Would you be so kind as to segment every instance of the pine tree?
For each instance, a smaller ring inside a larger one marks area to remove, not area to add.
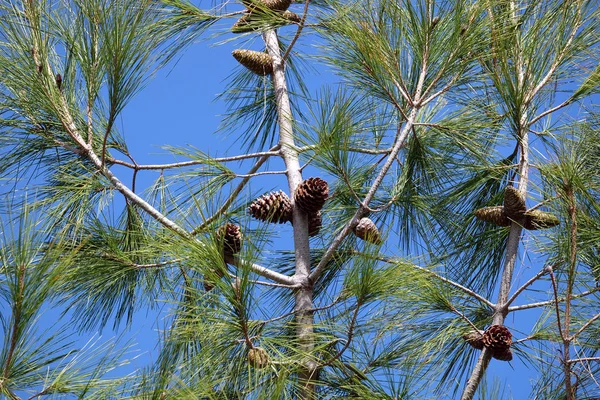
[[[495,385],[488,365],[507,362],[538,377],[527,397],[571,400],[599,397],[600,191],[600,118],[595,107],[600,79],[598,56],[599,4],[594,1],[440,1],[316,2],[246,1],[204,9],[187,0],[0,0],[0,173],[3,193],[0,285],[3,338],[0,356],[0,394],[10,399],[55,397],[102,398],[314,399],[321,398],[407,399],[440,398],[507,398],[508,380]],[[138,164],[118,123],[126,107],[160,68],[178,68],[174,61],[200,39],[228,48],[238,65],[218,99],[226,104],[220,132],[243,153],[211,157],[200,142],[168,149],[179,161],[167,164]],[[101,344],[78,350],[69,335],[91,335],[104,329],[131,330],[134,314],[161,306],[169,311],[153,366],[116,378],[113,370],[127,359],[128,346]],[[41,318],[50,307],[70,316],[44,334]],[[320,88],[309,75],[319,70],[331,70],[337,82]],[[140,176],[154,177],[154,183],[142,189]]]

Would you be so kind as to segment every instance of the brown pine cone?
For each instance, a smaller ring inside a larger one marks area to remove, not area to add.
[[[474,214],[476,218],[499,226],[506,227],[511,225],[511,222],[508,218],[504,211],[504,206],[493,206],[491,207],[486,207],[476,210]]]
[[[507,186],[504,193],[504,212],[508,218],[518,221],[522,219],[524,214],[526,210],[526,205],[525,200],[518,190],[512,186]]]
[[[291,200],[289,198],[283,191],[266,194],[253,201],[248,210],[251,215],[255,218],[264,221],[276,223],[283,223],[291,221],[293,212]]]
[[[371,219],[365,217],[361,219],[354,229],[355,235],[361,239],[371,243],[377,244],[381,244],[382,240],[378,229]]]
[[[267,54],[263,52],[254,51],[242,49],[236,49],[231,53],[238,62],[251,71],[257,74],[262,76],[271,74],[273,71],[273,61],[271,57]]]
[[[294,197],[295,205],[305,212],[309,214],[318,212],[323,206],[329,194],[329,190],[327,182],[317,177],[318,178],[310,178],[299,184],[295,191]]]
[[[224,254],[228,255],[232,255],[238,253],[241,249],[241,244],[242,236],[241,232],[240,227],[236,225],[231,223],[227,223],[227,224],[219,228],[217,232],[217,239],[223,243],[223,250]]]
[[[465,341],[470,345],[475,348],[475,349],[482,350],[484,346],[482,340],[484,331],[480,331],[478,332],[473,330],[467,333],[462,336]]]
[[[254,347],[248,351],[248,363],[252,366],[256,368],[263,368],[267,366],[269,362],[269,357],[267,352],[263,348],[259,347]]]
[[[492,357],[499,360],[504,361],[511,361],[513,357],[510,347],[505,348],[492,350]]]
[[[484,332],[482,340],[483,345],[491,350],[494,358],[505,361],[510,361],[512,358],[512,354],[510,347],[512,344],[512,335],[507,327],[500,325],[492,325]]]
[[[525,220],[523,226],[525,229],[532,230],[544,229],[553,227],[559,225],[560,221],[557,217],[549,213],[542,211],[538,210],[534,210],[525,213]]]
[[[318,235],[322,226],[322,218],[321,213],[319,210],[318,212],[309,214],[308,219],[308,233],[310,237],[312,237]]]

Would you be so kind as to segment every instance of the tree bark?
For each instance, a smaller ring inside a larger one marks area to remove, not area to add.
[[[299,373],[299,379],[300,391],[298,395],[300,399],[316,399],[315,381],[317,364],[311,358],[310,354],[314,348],[313,315],[313,286],[309,279],[310,271],[310,253],[308,231],[308,219],[306,213],[294,206],[293,223],[295,258],[295,271],[294,280],[302,286],[296,291],[295,300],[296,335],[298,341],[299,351],[306,354]],[[297,187],[303,180],[298,157],[298,153],[294,138],[292,123],[292,116],[285,76],[285,66],[280,51],[278,38],[275,30],[269,30],[264,33],[263,37],[269,54],[273,60],[273,71],[272,78],[278,113],[280,152],[287,169],[287,176],[292,204],[294,200],[294,193]]]

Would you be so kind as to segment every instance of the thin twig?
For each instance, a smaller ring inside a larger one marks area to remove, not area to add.
[[[352,341],[357,320],[359,311],[362,304],[362,299],[358,299],[356,307],[354,311],[352,319],[348,328],[347,338],[343,347],[339,350],[337,354],[332,357],[332,358],[321,365],[322,367],[330,365],[341,357],[343,354],[349,347]]]
[[[293,47],[300,36],[301,33],[305,25],[305,23],[307,16],[310,0],[306,0],[304,5],[303,14],[300,21],[298,25],[298,28],[295,35],[288,46],[288,47],[286,51],[282,57],[282,63],[286,61]]]
[[[534,118],[529,122],[529,126],[533,125],[536,122],[548,115],[564,107],[569,105],[573,101],[573,97],[570,97],[570,98],[566,100],[562,103],[554,107],[543,112]]]
[[[215,158],[210,158],[199,160],[193,160],[181,162],[162,164],[134,165],[125,161],[115,159],[111,157],[107,159],[109,163],[120,165],[133,169],[142,170],[160,170],[185,167],[205,164],[238,161],[251,158],[256,158],[266,156],[274,156],[279,155],[279,151],[268,151],[264,152],[260,152],[243,155]]]
[[[600,361],[600,357],[583,357],[581,358],[580,358],[568,360],[566,362],[570,364],[579,362],[594,361]]]
[[[411,267],[419,270],[431,275],[437,279],[449,284],[454,287],[475,298],[481,302],[487,305],[491,308],[494,309],[496,305],[484,297],[480,295],[476,292],[460,284],[442,276],[435,272],[423,267],[417,265],[411,264]],[[374,258],[379,261],[381,261],[392,264],[398,264],[400,260],[396,260],[384,257],[379,256]],[[356,254],[361,254],[355,251],[354,251],[352,252]]]
[[[505,305],[505,307],[509,307],[519,295],[538,279],[547,273],[552,270],[552,268],[556,266],[556,265],[552,266],[546,267],[540,271],[533,277],[525,283],[518,289],[515,292],[507,301]]]
[[[298,310],[294,310],[290,312],[277,317],[272,318],[272,319],[260,321],[260,323],[264,325],[265,324],[274,322],[285,318],[296,314],[300,311]],[[328,309],[338,304],[340,300],[338,296],[338,299],[334,300],[334,302],[326,306],[319,307],[308,309],[310,310],[302,310],[302,312],[308,311],[309,312],[313,313],[317,311],[320,311]]]
[[[226,255],[224,260],[229,264],[233,265],[240,268],[249,268],[253,271],[276,282],[286,285],[293,286],[297,284],[296,280],[292,277],[285,275],[251,262],[242,259],[236,256]]]
[[[557,322],[559,333],[563,341],[567,339],[563,333],[561,320],[560,311],[558,304],[558,289],[556,281],[555,276],[552,269],[550,269],[549,272],[551,278],[553,290],[555,301],[555,310],[557,318]]]
[[[510,307],[508,308],[508,312],[512,312],[516,311],[523,310],[551,305],[557,302],[554,300],[545,301]],[[576,295],[571,295],[571,299],[581,298],[597,292],[600,290],[600,287],[598,287]],[[565,301],[564,297],[558,299],[558,303]]]
[[[569,341],[572,341],[580,334],[586,329],[594,322],[599,318],[600,318],[600,314],[597,314],[589,320],[575,333],[569,338]]]
[[[254,173],[246,174],[232,174],[237,178],[251,178],[259,176],[270,175],[283,175],[287,174],[287,170],[283,171],[266,171]]]
[[[191,232],[192,235],[196,235],[201,232],[214,221],[224,214],[229,207],[235,200],[239,194],[243,189],[249,180],[251,178],[244,178],[238,185],[231,193],[225,202],[221,206],[213,215],[209,217],[200,225]],[[250,174],[254,173],[270,158],[271,154],[267,154],[262,156],[248,172]],[[270,149],[268,153],[274,152],[280,149],[280,145],[278,144]]]

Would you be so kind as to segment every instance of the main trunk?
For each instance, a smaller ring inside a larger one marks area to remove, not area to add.
[[[314,347],[312,302],[313,294],[312,284],[308,278],[310,273],[310,253],[308,235],[308,219],[306,213],[295,207],[293,217],[295,258],[295,279],[302,287],[296,291],[295,303],[296,338],[299,352],[307,354],[298,373],[300,389],[299,398],[304,399],[312,399],[316,398],[314,381],[316,377],[316,363],[309,357]],[[278,112],[278,119],[280,136],[281,154],[286,166],[289,189],[292,202],[296,188],[303,180],[294,139],[292,124],[292,116],[284,70],[285,65],[282,59],[277,36],[275,30],[268,30],[263,37],[269,54],[272,58],[274,67],[272,78]]]

